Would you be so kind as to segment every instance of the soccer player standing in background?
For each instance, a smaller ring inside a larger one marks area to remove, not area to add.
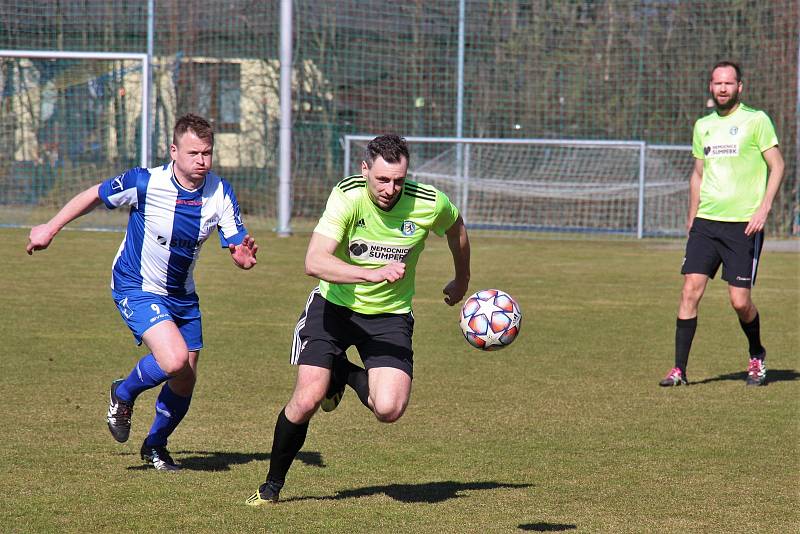
[[[453,306],[462,299],[468,287],[470,272],[470,248],[466,228],[458,211],[445,195],[433,187],[406,180],[410,153],[405,140],[393,134],[376,137],[367,145],[361,174],[343,179],[333,188],[322,216],[311,237],[305,260],[306,273],[320,280],[319,286],[312,291],[295,329],[291,361],[298,366],[296,386],[289,401],[279,414],[275,427],[267,479],[247,501],[248,506],[276,502],[291,464],[304,443],[310,419],[320,406],[329,412],[338,405],[346,385],[350,385],[379,421],[389,423],[398,420],[404,412],[410,397],[413,366],[412,340],[414,320],[411,308],[417,262],[430,232],[446,236],[454,263],[455,277],[443,289],[446,304]],[[355,344],[366,369],[348,361],[345,350]]]
[[[244,227],[234,191],[228,182],[211,172],[214,139],[211,125],[201,117],[189,114],[177,119],[170,148],[171,162],[155,168],[135,168],[91,187],[75,196],[47,223],[34,227],[30,232],[27,252],[46,249],[56,235],[65,225],[103,203],[110,209],[127,205],[131,207],[126,234],[114,260],[111,283],[112,295],[121,315],[139,344],[144,343],[151,352],[139,360],[127,378],[114,381],[111,386],[107,423],[111,434],[120,443],[128,440],[134,403],[139,393],[163,383],[155,408],[155,420],[140,449],[141,458],[159,470],[172,471],[178,468],[166,448],[168,438],[188,411],[195,383],[199,352],[203,345],[200,308],[192,273],[202,245],[216,228],[223,248],[229,248],[234,265],[246,270],[256,265],[257,246]]]
[[[689,353],[697,325],[698,306],[708,282],[722,265],[722,279],[728,283],[730,301],[748,341],[750,358],[746,381],[748,385],[760,386],[766,384],[766,351],[761,343],[759,313],[751,298],[751,290],[755,282],[758,263],[763,244],[764,226],[783,177],[784,165],[773,123],[764,112],[749,107],[739,101],[743,85],[739,65],[724,60],[712,68],[709,89],[715,105],[716,111],[696,121],[693,133],[693,153],[695,164],[690,180],[689,207],[687,226],[689,233],[682,271],[684,282],[677,316],[674,366],[660,384],[665,387],[687,384],[686,369]]]

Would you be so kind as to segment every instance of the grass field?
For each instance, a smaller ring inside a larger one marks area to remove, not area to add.
[[[142,353],[118,316],[107,289],[111,263],[122,234],[64,231],[47,251],[28,257],[24,252],[27,230],[1,229],[0,234],[0,351],[0,532],[513,532],[518,531],[615,532],[797,532],[800,528],[800,259],[796,253],[766,252],[754,298],[760,308],[771,383],[765,388],[745,388],[746,342],[728,302],[724,282],[713,281],[704,299],[689,368],[690,386],[665,390],[656,385],[672,364],[681,247],[664,241],[624,242],[544,241],[473,238],[473,290],[498,286],[518,298],[524,314],[522,333],[514,345],[498,353],[478,353],[459,336],[456,310],[441,303],[441,290],[452,268],[445,241],[432,237],[420,263],[417,283],[414,392],[406,415],[393,425],[378,424],[349,391],[336,412],[317,414],[277,506],[252,509],[242,504],[266,475],[275,417],[292,390],[295,370],[287,362],[292,329],[314,281],[301,273],[307,235],[282,240],[262,232],[258,268],[242,273],[211,240],[195,272],[204,315],[204,348],[192,410],[172,438],[169,449],[185,469],[175,474],[159,473],[140,464],[137,451],[152,419],[153,390],[140,396],[129,443],[114,443],[104,423],[109,382],[126,374]]]

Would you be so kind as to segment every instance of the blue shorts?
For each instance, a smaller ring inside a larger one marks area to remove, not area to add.
[[[196,293],[182,297],[158,295],[150,292],[138,291],[122,293],[112,290],[112,295],[122,318],[125,322],[135,337],[137,344],[141,344],[143,335],[149,328],[163,321],[171,321],[176,324],[190,351],[197,351],[203,347],[201,314],[199,307],[199,299]]]

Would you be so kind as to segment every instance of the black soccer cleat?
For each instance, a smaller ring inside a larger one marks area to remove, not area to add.
[[[116,395],[116,388],[123,382],[123,378],[112,382],[110,390],[110,397],[107,415],[107,420],[109,431],[117,442],[122,443],[127,441],[130,433],[133,404],[120,400]]]
[[[155,469],[161,471],[178,471],[180,468],[174,461],[165,446],[148,446],[145,439],[140,450],[140,454],[141,458],[145,463],[152,464]]]

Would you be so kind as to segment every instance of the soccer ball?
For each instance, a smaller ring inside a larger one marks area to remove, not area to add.
[[[488,289],[479,291],[467,298],[461,309],[460,326],[465,338],[473,347],[487,351],[492,351],[502,349],[512,343],[520,331],[522,314],[516,301],[508,294],[501,290],[495,289]]]

